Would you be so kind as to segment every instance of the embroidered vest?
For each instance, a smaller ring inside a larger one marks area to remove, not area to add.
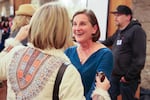
[[[59,68],[64,61],[62,61],[64,60],[54,56],[52,56],[45,54],[38,50],[31,48],[24,48],[15,53],[13,57],[14,58],[9,66],[9,70],[8,74],[9,80],[11,84],[12,88],[16,95],[16,100],[29,100],[38,95],[40,92],[44,87],[46,83],[51,76],[54,71]]]

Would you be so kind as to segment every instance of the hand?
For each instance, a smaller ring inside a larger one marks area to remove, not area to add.
[[[122,82],[127,83],[128,81],[127,82],[124,76],[122,78],[121,76],[120,82]]]
[[[21,41],[27,38],[29,33],[29,27],[31,26],[28,25],[26,25],[22,27],[21,28],[17,34],[15,38],[15,40],[20,41]]]
[[[110,87],[110,83],[106,76],[105,77],[104,81],[102,83],[101,81],[99,77],[99,76],[96,75],[96,87],[99,88],[103,89],[104,90],[108,90]]]

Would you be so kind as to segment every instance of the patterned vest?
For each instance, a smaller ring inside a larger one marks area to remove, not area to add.
[[[59,68],[64,61],[65,60],[54,56],[45,54],[38,50],[32,48],[26,47],[25,47],[14,54],[13,58],[14,58],[11,62],[9,66],[9,70],[8,74],[9,80],[11,84],[12,88],[16,95],[16,99],[19,100],[29,100],[38,95],[39,93],[44,87],[46,83],[51,76],[54,71]]]

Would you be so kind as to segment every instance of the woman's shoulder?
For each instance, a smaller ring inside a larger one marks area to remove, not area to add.
[[[98,45],[98,50],[99,52],[108,53],[112,53],[112,52],[109,48],[104,45],[100,43],[96,44]]]
[[[109,48],[105,47],[103,48],[101,48],[97,50],[96,55],[99,55],[100,59],[102,57],[106,57],[110,59],[111,58],[113,58],[113,56],[112,52]]]
[[[78,46],[70,46],[72,47],[68,47],[65,51],[65,54],[71,53],[75,51],[76,51],[77,47]]]
[[[67,50],[73,50],[77,48],[77,46],[71,46],[66,49]]]
[[[103,50],[101,51],[112,53],[112,52],[109,48],[105,47],[100,49]]]

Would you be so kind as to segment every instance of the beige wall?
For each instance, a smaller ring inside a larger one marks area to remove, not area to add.
[[[144,70],[142,72],[142,81],[141,85],[143,88],[147,88],[150,89],[150,84],[149,86],[150,82],[150,0],[133,0],[133,9],[134,17],[136,18],[141,22],[142,26],[146,32],[147,36],[147,48],[146,61]]]
[[[9,16],[10,14],[10,13],[9,9],[10,11],[9,6],[10,5],[9,0],[5,0],[5,3],[4,1],[0,2],[0,17],[3,12],[4,16]]]

